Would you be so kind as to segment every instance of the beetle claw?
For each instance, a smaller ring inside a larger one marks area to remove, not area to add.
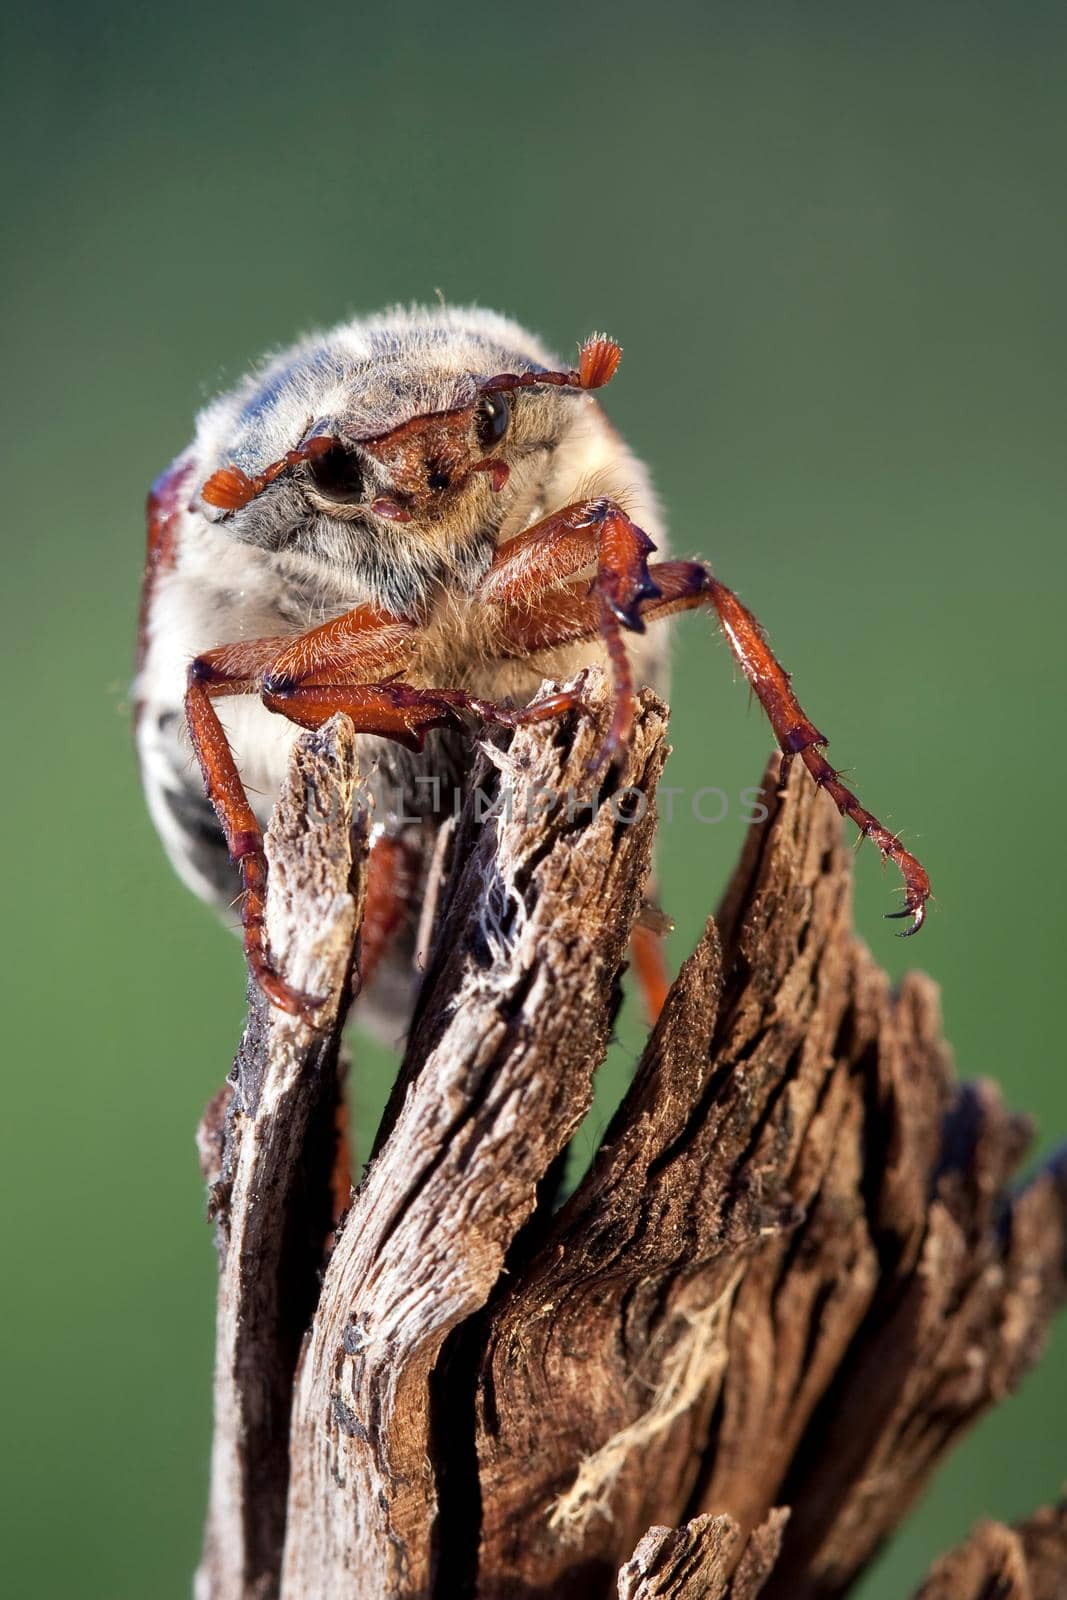
[[[899,910],[882,914],[885,920],[897,920],[912,917],[912,924],[908,928],[898,931],[897,936],[903,938],[912,936],[919,931],[925,921],[926,909],[926,901],[925,897],[913,903],[909,903]]]

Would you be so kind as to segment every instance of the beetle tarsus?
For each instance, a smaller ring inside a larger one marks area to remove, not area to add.
[[[267,962],[249,962],[250,973],[257,985],[273,1006],[297,1018],[310,1028],[319,1028],[316,1013],[326,1004],[328,997],[310,995],[291,986]]]

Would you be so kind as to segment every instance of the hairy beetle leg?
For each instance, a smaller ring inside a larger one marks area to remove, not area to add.
[[[296,671],[383,671],[401,664],[409,651],[413,627],[402,619],[389,617],[371,608],[360,608],[299,638],[263,638],[220,647],[195,658],[188,669],[185,707],[188,730],[208,794],[242,883],[241,914],[245,958],[252,977],[274,1005],[315,1027],[315,1014],[326,999],[304,993],[287,983],[270,957],[264,920],[267,873],[262,831],[249,802],[214,701],[220,698],[258,693],[267,701],[267,682],[284,691]]]
[[[827,740],[802,710],[786,673],[774,655],[760,625],[736,595],[697,561],[673,561],[653,564],[648,570],[654,597],[638,601],[640,626],[683,611],[710,606],[716,611],[724,636],[767,716],[781,752],[783,782],[793,758],[802,760],[814,782],[828,793],[841,814],[848,817],[900,871],[904,880],[904,909],[886,914],[892,918],[911,917],[911,926],[900,936],[910,936],[922,927],[932,890],[927,872],[900,840],[863,806],[822,754]],[[505,627],[506,647],[517,655],[600,637],[606,645],[615,677],[616,709],[602,755],[609,760],[622,747],[632,725],[633,693],[627,658],[616,611],[605,603],[603,593],[583,580],[560,586],[553,568],[554,587],[547,587],[535,604],[519,604],[516,572]],[[591,560],[588,544],[573,553]],[[528,545],[536,528],[519,537]]]
[[[232,862],[237,866],[241,882],[241,918],[244,953],[251,976],[275,1006],[315,1027],[315,1013],[324,1001],[290,986],[275,968],[268,952],[264,917],[267,870],[262,831],[249,804],[224,731],[212,701],[212,668],[202,657],[190,666],[186,697],[187,722],[208,795],[218,815]]]
[[[891,917],[912,917],[911,926],[900,936],[911,936],[922,926],[931,892],[930,880],[920,861],[904,848],[902,841],[865,808],[822,754],[826,739],[804,714],[786,673],[774,655],[758,621],[733,592],[705,570],[706,593],[717,614],[729,646],[765,710],[784,756],[801,759],[815,783],[829,794],[839,812],[853,821],[863,837],[871,839],[885,860],[893,861],[904,879],[905,905],[901,911],[887,914]]]

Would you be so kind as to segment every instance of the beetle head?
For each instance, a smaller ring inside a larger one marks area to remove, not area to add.
[[[494,492],[503,488],[511,471],[505,454],[517,393],[560,390],[589,391],[603,386],[615,373],[622,353],[619,345],[603,336],[593,335],[581,348],[578,366],[572,369],[544,369],[537,367],[469,380],[474,393],[468,404],[413,415],[384,432],[355,438],[333,431],[331,422],[318,419],[295,446],[252,473],[233,462],[212,472],[200,490],[201,501],[226,518],[244,509],[283,477],[298,477],[318,510],[338,512],[347,519],[363,514],[403,523],[442,509],[445,498],[462,490],[475,475],[484,474]],[[377,493],[368,482],[367,462],[376,464]],[[531,429],[528,425],[518,443],[529,445]],[[530,407],[525,421],[534,421],[534,407]]]

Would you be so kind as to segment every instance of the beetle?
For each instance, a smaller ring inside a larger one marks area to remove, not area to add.
[[[581,708],[578,688],[536,695],[545,677],[566,681],[592,662],[606,667],[613,686],[613,713],[599,765],[617,760],[631,732],[637,685],[667,686],[660,620],[680,611],[709,608],[769,719],[785,766],[799,757],[816,783],[902,873],[907,934],[921,927],[931,886],[923,866],[858,800],[825,758],[826,739],[804,712],[753,614],[702,562],[666,559],[663,516],[644,466],[611,425],[595,396],[617,370],[622,350],[612,339],[594,334],[568,369],[514,322],[483,309],[397,309],[311,336],[268,360],[201,412],[193,441],[151,488],[134,695],[137,749],[149,810],[177,873],[202,897],[224,909],[239,887],[245,954],[252,975],[275,1006],[311,1019],[316,1001],[292,988],[273,964],[265,935],[263,830],[296,734],[344,711],[354,722],[362,771],[371,770],[380,810],[372,839],[362,957],[364,989],[374,976],[381,1019],[397,1019],[428,840],[439,823],[428,806],[428,778],[458,784],[471,763],[472,725],[546,720]],[[634,951],[652,1011],[663,995],[662,969],[647,937]]]

